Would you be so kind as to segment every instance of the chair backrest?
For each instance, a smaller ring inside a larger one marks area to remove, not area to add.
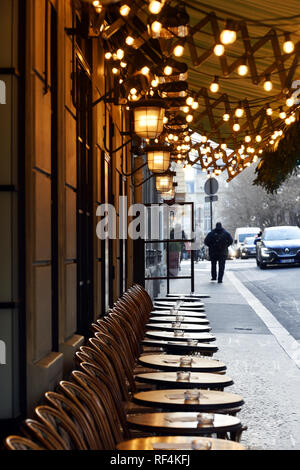
[[[118,413],[118,406],[116,406],[115,401],[112,397],[106,386],[99,381],[89,370],[87,374],[84,367],[79,371],[76,370],[72,372],[72,377],[77,383],[88,391],[92,391],[97,396],[97,400],[100,404],[105,413],[105,418],[108,424],[108,428],[113,441],[113,449],[115,449],[116,444],[121,441],[130,436],[129,432],[122,426],[120,417]],[[83,362],[83,366],[87,364]]]
[[[49,450],[67,450],[64,441],[57,435],[52,434],[49,429],[42,423],[36,420],[30,419],[26,419],[24,423],[23,430],[26,437],[35,439],[33,441],[39,442],[41,446]]]
[[[49,403],[63,413],[67,417],[71,419],[76,428],[78,433],[81,437],[87,447],[91,450],[99,450],[96,442],[89,422],[85,415],[85,411],[83,407],[73,404],[75,403],[63,394],[54,392],[46,392],[45,397]]]
[[[132,369],[128,356],[127,351],[124,351],[121,346],[116,340],[113,335],[104,333],[100,331],[96,331],[94,335],[97,339],[101,341],[105,341],[112,349],[115,353],[120,361],[126,378],[128,382],[131,393],[136,392],[136,384],[133,376]]]
[[[5,446],[8,450],[47,450],[46,448],[41,446],[37,444],[31,440],[30,439],[19,436],[12,435],[7,437],[4,442]]]
[[[117,352],[111,349],[111,343],[104,339],[104,337],[102,341],[94,337],[89,339],[89,345],[97,351],[98,355],[102,355],[103,359],[109,362],[114,370],[121,396],[124,401],[128,401],[130,399],[130,395],[128,390],[128,386],[122,363],[119,356],[115,353]]]
[[[39,419],[54,435],[58,435],[63,439],[68,450],[88,450],[87,446],[81,436],[78,432],[76,427],[73,423],[71,419],[57,409],[52,407],[43,405],[36,407],[35,412],[36,415]]]
[[[130,360],[131,367],[133,367],[135,363],[136,357],[135,350],[130,341],[125,330],[121,328],[121,326],[118,321],[114,320],[109,313],[109,315],[103,319],[103,323],[105,323],[109,329],[109,331],[121,345],[123,350],[127,352],[129,362]],[[102,326],[99,320],[97,322],[102,330]]]
[[[109,427],[106,418],[105,412],[96,394],[91,390],[88,392],[81,386],[74,382],[64,381],[60,381],[59,386],[62,393],[63,393],[79,407],[81,406],[84,409],[85,415],[89,422],[93,433],[96,440],[98,449],[106,450],[113,447],[113,441],[110,437]]]

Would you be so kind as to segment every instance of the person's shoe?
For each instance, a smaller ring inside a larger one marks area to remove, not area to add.
[[[216,281],[218,279],[212,278],[211,281]]]
[[[222,283],[224,281],[220,280],[219,279],[218,283]]]

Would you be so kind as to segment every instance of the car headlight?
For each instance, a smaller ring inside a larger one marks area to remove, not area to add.
[[[270,250],[266,248],[262,248],[261,251],[261,255],[264,257],[269,257],[271,253],[271,252]]]

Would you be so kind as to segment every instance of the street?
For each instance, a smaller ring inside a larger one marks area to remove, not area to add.
[[[300,277],[300,267],[292,267],[288,266],[280,267],[272,267],[265,270],[260,270],[256,265],[255,259],[248,259],[246,260],[237,259],[233,260],[228,260],[226,264],[226,272],[233,271],[243,283],[261,302],[289,332],[297,341],[300,341],[300,291],[299,287]],[[210,269],[210,261],[203,261],[195,264],[195,276],[197,276],[197,272]]]
[[[285,450],[300,449],[300,305],[299,280],[300,268],[296,267],[272,268],[262,271],[256,265],[255,259],[241,260],[227,260],[223,285],[211,281],[209,260],[195,263],[195,292],[206,293],[211,296],[204,299],[206,311],[212,330],[217,339],[216,344],[219,349],[214,358],[223,361],[227,367],[226,374],[233,378],[234,384],[229,390],[243,396],[245,403],[238,415],[248,430],[242,434],[242,443],[253,449],[278,449]],[[190,292],[190,282],[187,278],[170,281],[170,292]],[[180,275],[190,275],[190,261],[186,260],[181,263]],[[165,294],[166,285],[162,286],[161,295]]]

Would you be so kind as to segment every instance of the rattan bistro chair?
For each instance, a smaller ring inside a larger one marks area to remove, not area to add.
[[[27,438],[32,439],[37,442],[47,450],[67,450],[65,443],[60,436],[52,434],[50,430],[42,423],[36,420],[30,419],[26,419],[24,425],[22,429],[24,433]]]
[[[8,450],[38,450],[36,451],[43,450],[47,450],[46,448],[41,446],[37,444],[31,440],[30,439],[19,436],[12,435],[7,437],[4,442],[5,446]]]

